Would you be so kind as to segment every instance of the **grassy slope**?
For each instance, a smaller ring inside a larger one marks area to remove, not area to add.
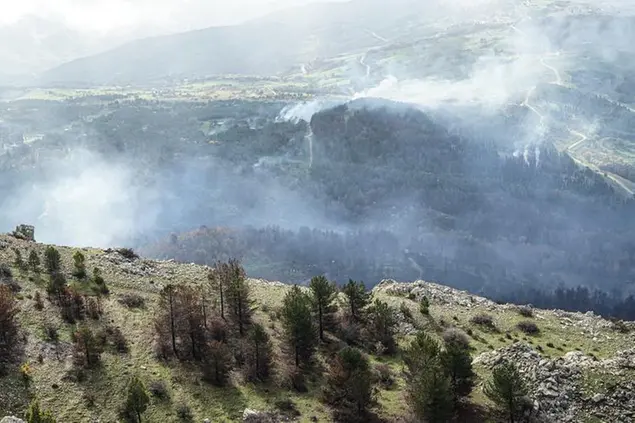
[[[240,420],[244,408],[274,409],[276,400],[290,398],[302,414],[300,421],[309,421],[314,416],[321,421],[330,421],[330,412],[319,400],[317,386],[304,395],[270,386],[256,386],[242,381],[239,374],[234,375],[232,387],[215,388],[203,383],[196,368],[174,363],[165,364],[154,359],[152,344],[153,331],[151,310],[156,306],[158,290],[166,283],[196,283],[206,280],[207,270],[204,266],[140,260],[131,264],[122,260],[118,254],[92,249],[83,249],[89,269],[99,266],[111,291],[111,296],[103,301],[104,317],[99,321],[89,321],[93,327],[109,325],[120,327],[130,344],[130,353],[123,354],[107,351],[102,356],[103,366],[88,372],[88,380],[80,383],[65,380],[64,376],[71,365],[70,325],[61,322],[57,308],[46,301],[43,311],[37,311],[31,298],[38,290],[44,293],[44,281],[32,275],[21,275],[14,268],[14,274],[23,288],[18,298],[21,310],[19,319],[27,339],[24,361],[29,361],[33,370],[33,381],[27,388],[21,380],[17,368],[0,380],[0,415],[22,414],[29,397],[37,396],[44,407],[54,411],[60,421],[89,421],[97,416],[103,421],[116,421],[117,410],[124,400],[126,382],[135,373],[147,383],[160,379],[168,384],[171,396],[170,402],[153,402],[145,415],[145,421],[177,422],[176,407],[185,402],[191,407],[196,422],[208,418],[216,422]],[[541,327],[541,334],[527,338],[514,327],[523,318],[510,306],[499,306],[487,301],[471,302],[468,294],[455,294],[460,301],[447,301],[437,293],[448,289],[429,284],[410,285],[416,289],[424,289],[432,300],[430,317],[424,317],[418,311],[418,303],[407,298],[405,293],[396,293],[394,287],[402,289],[407,285],[382,284],[374,290],[376,296],[398,307],[403,303],[411,309],[415,325],[437,332],[446,324],[472,330],[474,354],[508,345],[515,340],[521,340],[543,348],[545,356],[556,357],[576,348],[600,358],[611,356],[617,350],[628,348],[635,340],[632,334],[622,335],[607,327],[605,321],[562,312],[538,310],[533,320]],[[272,334],[278,355],[277,363],[286,362],[280,350],[281,327],[274,314],[288,288],[283,284],[252,280],[252,291],[258,307],[255,319],[264,323]],[[404,380],[398,375],[395,389],[380,391],[377,414],[387,421],[395,421],[408,410],[403,391]],[[0,236],[0,245],[5,244],[5,249],[0,248],[0,263],[12,263],[14,256],[12,247],[19,248],[26,258],[30,249],[35,249],[42,256],[45,246]],[[132,290],[146,298],[146,309],[132,310],[124,307],[116,300],[120,295]],[[497,330],[482,330],[470,322],[472,316],[484,312],[493,315]],[[46,322],[59,326],[60,340],[56,344],[46,341],[43,328]],[[70,271],[74,249],[60,247],[65,270]],[[399,358],[371,358],[386,363],[400,376],[402,366]],[[605,389],[589,374],[585,395]],[[488,407],[479,388],[472,397],[475,403]],[[406,344],[409,336],[404,335],[399,338],[400,345]],[[477,368],[480,376],[487,377],[486,369]],[[94,406],[88,406],[87,396],[94,398]],[[323,356],[319,360],[324,366],[326,362]]]

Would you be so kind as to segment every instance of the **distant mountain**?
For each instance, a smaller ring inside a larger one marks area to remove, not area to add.
[[[331,57],[345,53],[358,52],[371,47],[409,38],[415,33],[420,35],[427,31],[434,32],[434,25],[423,26],[421,22],[451,24],[442,20],[442,9],[419,4],[413,0],[399,0],[391,3],[390,9],[376,0],[354,0],[346,3],[317,3],[278,12],[240,25],[210,28],[172,35],[149,38],[131,42],[105,53],[72,61],[44,73],[40,82],[46,84],[109,84],[148,83],[168,77],[184,78],[201,77],[219,74],[240,74],[273,75],[318,58]]]
[[[0,62],[3,66],[0,70],[0,85],[28,83],[34,80],[35,76],[46,70],[77,58],[99,53],[121,44],[138,36],[134,31],[127,31],[116,34],[92,34],[73,30],[61,22],[33,16],[26,16],[11,24],[0,26]]]

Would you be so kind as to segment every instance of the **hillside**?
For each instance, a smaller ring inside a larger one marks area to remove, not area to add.
[[[364,53],[389,45],[401,48],[416,40],[433,36],[438,32],[465,23],[468,29],[473,27],[473,20],[490,18],[513,13],[516,6],[507,1],[501,9],[471,7],[463,10],[445,2],[423,4],[413,0],[392,1],[389,9],[380,0],[351,0],[353,1],[316,3],[284,10],[238,25],[209,28],[166,36],[154,37],[134,41],[104,53],[74,60],[49,70],[41,75],[40,85],[123,85],[132,84],[147,85],[182,79],[205,78],[225,74],[256,75],[303,74],[315,71],[321,72],[356,64]],[[361,62],[360,74],[365,65]]]
[[[460,132],[451,126],[464,115],[450,108],[443,113],[402,102],[368,98],[319,106],[311,102],[300,106],[319,109],[304,121],[283,118],[297,103],[285,101],[226,100],[209,102],[135,99],[115,96],[92,96],[70,101],[25,100],[6,103],[0,133],[6,143],[0,159],[0,219],[8,227],[17,221],[36,222],[42,240],[69,245],[131,245],[148,257],[209,264],[232,257],[240,258],[251,276],[287,282],[305,282],[317,273],[338,280],[356,279],[365,281],[431,279],[498,300],[531,303],[541,306],[603,313],[631,319],[635,254],[631,218],[635,204],[610,183],[610,178],[581,165],[568,151],[559,151],[548,141],[520,146],[508,142],[507,135],[532,130],[522,109],[484,122],[476,134],[467,126]]]
[[[0,380],[0,414],[22,416],[30,399],[38,398],[42,407],[53,412],[59,421],[117,421],[129,378],[136,374],[147,386],[157,386],[161,380],[169,399],[155,395],[143,416],[145,421],[177,422],[189,408],[193,421],[237,421],[252,418],[256,410],[272,412],[268,421],[332,421],[332,409],[319,400],[329,357],[345,343],[338,331],[328,332],[327,341],[318,348],[316,363],[307,380],[308,392],[301,393],[290,388],[284,374],[292,361],[284,351],[280,307],[290,285],[253,279],[248,280],[255,309],[253,320],[264,325],[274,343],[274,375],[269,383],[262,384],[245,381],[241,367],[233,371],[226,387],[215,387],[203,381],[194,361],[160,360],[156,355],[153,319],[158,311],[158,293],[167,284],[202,286],[210,269],[206,266],[126,257],[116,250],[58,248],[64,272],[73,288],[93,298],[88,286],[71,276],[72,256],[79,250],[85,255],[87,269],[99,268],[110,293],[99,300],[101,311],[97,319],[88,319],[70,325],[60,318],[59,307],[46,298],[45,287],[48,276],[12,268],[13,279],[3,272],[3,283],[11,283],[18,289],[15,295],[20,310],[17,317],[24,342],[20,342],[22,353],[15,357]],[[498,421],[498,414],[482,392],[483,382],[488,379],[491,368],[503,358],[514,360],[525,376],[537,421],[599,422],[628,421],[635,407],[627,393],[632,389],[635,325],[630,322],[612,322],[593,315],[534,309],[530,313],[512,305],[500,305],[486,299],[440,285],[420,281],[408,284],[384,281],[372,290],[373,298],[385,301],[391,306],[399,324],[396,329],[398,352],[391,356],[369,350],[371,362],[393,382],[380,386],[372,412],[379,421],[410,421],[410,407],[404,396],[406,383],[400,351],[406,347],[419,328],[439,339],[448,328],[455,327],[470,335],[471,353],[478,376],[477,383],[461,421]],[[120,352],[108,343],[98,366],[84,369],[75,364],[71,336],[76,327],[86,325],[97,333],[111,334],[118,331],[126,340],[127,350]],[[26,259],[33,250],[43,257],[46,246],[2,235],[0,239],[0,265],[14,264],[16,248]],[[516,327],[520,321],[533,321],[540,331],[528,336]],[[430,316],[419,314],[419,303],[425,295],[430,301]],[[26,384],[17,368],[24,362],[29,362],[30,381]],[[44,297],[42,310],[36,306],[36,291]],[[143,304],[135,308],[123,304],[134,298]],[[492,322],[484,324],[474,316],[490,315]],[[213,297],[211,310],[218,314],[217,297]]]

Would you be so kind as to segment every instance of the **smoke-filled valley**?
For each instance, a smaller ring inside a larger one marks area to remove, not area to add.
[[[234,257],[241,259],[251,276],[299,283],[321,273],[341,283],[351,278],[373,285],[385,278],[432,280],[497,299],[630,316],[635,277],[634,168],[632,84],[630,72],[635,51],[626,42],[634,32],[633,19],[619,1],[599,9],[577,3],[513,6],[506,2],[479,2],[480,14],[500,10],[490,21],[474,21],[459,7],[450,22],[420,22],[391,31],[369,30],[361,41],[344,33],[349,51],[320,50],[333,56],[295,63],[294,48],[274,66],[288,69],[274,75],[208,77],[196,73],[174,76],[155,66],[149,78],[158,85],[86,89],[6,87],[0,111],[0,139],[5,148],[0,158],[0,225],[7,230],[19,223],[35,224],[38,241],[82,246],[127,245],[150,257],[208,264]],[[71,81],[84,71],[70,70]],[[392,24],[404,17],[395,11]],[[239,73],[241,61],[230,70]]]

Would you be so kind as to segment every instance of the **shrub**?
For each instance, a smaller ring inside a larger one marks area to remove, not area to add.
[[[80,251],[76,251],[73,256],[74,267],[73,270],[73,276],[79,279],[83,279],[86,278],[87,274],[85,261],[85,257]]]
[[[138,377],[134,376],[128,385],[126,401],[124,407],[128,415],[136,417],[136,421],[141,422],[141,416],[147,409],[150,399],[146,388],[142,381]]]
[[[13,277],[13,273],[10,267],[4,263],[0,263],[0,281],[4,282],[7,279],[12,279]]]
[[[425,316],[429,315],[429,306],[430,306],[428,298],[425,296],[423,296],[421,301],[420,304],[420,313]]]
[[[123,305],[129,308],[143,308],[145,305],[145,299],[141,296],[137,294],[133,293],[122,294],[118,299],[118,302]]]
[[[26,413],[26,423],[56,423],[56,420],[49,411],[41,410],[40,406],[37,400],[33,400],[30,404],[28,409]]]
[[[176,411],[177,415],[181,421],[188,422],[189,422],[193,421],[193,414],[191,409],[190,406],[184,403],[182,403],[177,406]]]
[[[621,333],[625,334],[630,332],[630,328],[621,320],[613,319],[611,319],[612,324],[611,327],[614,330]]]
[[[400,311],[404,318],[407,322],[411,322],[413,321],[413,317],[412,313],[410,309],[404,301],[400,305]]]
[[[276,409],[288,416],[294,418],[298,418],[301,414],[298,410],[294,402],[290,399],[282,399],[276,401],[274,405],[275,405]]]
[[[13,293],[19,292],[21,289],[20,285],[13,278],[13,273],[10,267],[3,263],[0,266],[0,283],[8,286]]]
[[[170,398],[170,394],[166,385],[164,381],[160,380],[155,380],[150,383],[148,387],[148,391],[150,392],[152,396],[160,400],[167,400]]]
[[[554,344],[550,342],[549,342],[545,345],[550,348],[555,348]]]
[[[29,363],[25,361],[20,367],[20,373],[24,382],[27,384],[31,382],[32,376],[32,369]]]
[[[47,340],[55,342],[59,339],[58,329],[54,324],[50,323],[45,323],[44,328],[44,333]]]
[[[345,342],[350,345],[356,345],[360,344],[362,327],[351,319],[344,319],[341,323],[339,327],[339,337]]]
[[[471,318],[470,321],[474,324],[485,327],[491,329],[495,329],[495,326],[494,321],[492,316],[484,313],[483,313],[476,315]]]
[[[517,328],[524,333],[530,335],[534,335],[538,333],[539,333],[539,329],[537,325],[533,322],[529,321],[522,321],[517,324]]]
[[[133,249],[129,248],[120,248],[116,250],[120,255],[129,260],[134,260],[139,258],[139,256]]]
[[[87,298],[85,302],[85,306],[87,315],[92,319],[97,320],[99,319],[102,312],[102,311],[98,302],[93,298]]]
[[[308,386],[307,388],[306,378],[303,372],[299,368],[295,367],[291,371],[289,375],[289,381],[292,388],[296,391],[302,393],[308,392]]]
[[[106,329],[107,339],[109,341],[116,351],[123,353],[128,352],[128,345],[127,340],[124,335],[119,328],[114,328],[110,327]]]
[[[42,310],[44,306],[40,291],[36,291],[34,298],[34,306],[36,310]]]
[[[395,375],[391,368],[386,364],[377,364],[374,368],[377,379],[382,386],[387,389],[394,386],[395,380]]]
[[[531,307],[527,306],[520,306],[516,308],[516,311],[522,316],[527,318],[531,318],[534,317],[533,309]]]
[[[96,397],[94,393],[90,392],[84,392],[83,397],[82,395],[84,402],[85,402],[87,407],[90,408],[94,407],[96,401]]]
[[[468,336],[462,331],[458,329],[454,328],[448,328],[443,333],[443,339],[446,345],[453,345],[465,349],[470,349],[470,342]]]

